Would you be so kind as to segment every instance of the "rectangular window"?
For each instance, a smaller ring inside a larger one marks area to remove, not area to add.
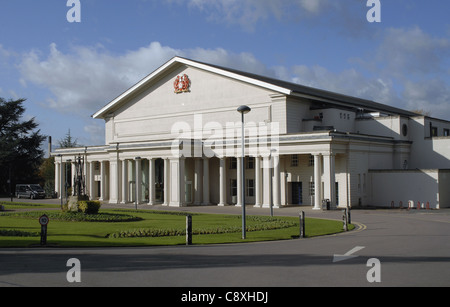
[[[365,195],[366,191],[366,175],[364,172],[363,177],[363,192]]]
[[[231,191],[229,192],[231,192],[231,196],[237,196],[237,180],[235,179],[231,179],[230,186]]]
[[[309,192],[310,196],[314,196],[315,194],[315,184],[314,182],[310,182],[309,185]]]
[[[339,185],[337,181],[335,184],[335,196],[336,206],[339,206]]]
[[[249,157],[247,158],[246,159],[247,164],[246,167],[248,169],[254,169],[255,163],[255,158],[253,157]]]
[[[254,185],[254,179],[247,179],[246,182],[246,196],[251,197],[255,196],[254,195],[255,188]]]
[[[291,166],[293,167],[297,167],[298,165],[298,155],[294,154],[295,155],[291,155]]]
[[[237,169],[237,158],[234,158],[234,157],[230,159],[230,169]]]
[[[438,135],[438,128],[436,127],[431,127],[431,137],[437,137]]]
[[[315,156],[311,155],[310,154],[309,159],[308,165],[310,166],[314,166],[314,157]]]
[[[361,194],[361,174],[358,174],[358,194]]]

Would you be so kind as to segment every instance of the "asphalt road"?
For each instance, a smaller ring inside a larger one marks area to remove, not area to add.
[[[169,247],[64,249],[60,248],[0,249],[0,287],[10,286],[17,287],[25,286],[88,287],[100,286],[139,287],[328,287],[363,287],[418,286],[425,287],[450,286],[450,210],[444,209],[439,211],[373,210],[352,210],[352,220],[357,226],[356,230],[342,234],[314,238],[272,242],[199,246],[201,245]],[[276,215],[297,215],[300,210],[306,210],[306,216],[337,219],[341,219],[342,211],[313,211],[309,209],[285,208],[274,211]],[[232,207],[200,207],[176,209],[158,206],[159,209],[203,211],[240,214],[240,209]],[[79,273],[73,273],[76,267],[67,266],[67,261],[72,258],[79,259]],[[268,209],[247,208],[247,214],[268,214]],[[78,276],[81,282],[68,282],[67,274],[73,277]]]

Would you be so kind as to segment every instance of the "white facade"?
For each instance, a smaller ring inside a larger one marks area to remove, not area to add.
[[[247,105],[253,110],[245,116],[246,147],[245,170],[245,203],[257,206],[305,205],[320,209],[323,199],[329,199],[333,206],[386,205],[373,195],[373,186],[380,188],[370,170],[393,170],[423,168],[450,169],[450,122],[434,119],[369,101],[314,89],[186,59],[175,57],[92,116],[105,121],[105,146],[63,149],[56,150],[55,187],[59,193],[62,180],[60,173],[77,156],[84,156],[87,194],[93,199],[99,199],[113,204],[135,202],[137,193],[138,202],[151,205],[160,203],[171,206],[206,205],[242,205],[240,170],[241,115],[235,110],[242,105]],[[395,190],[395,186],[386,185],[386,189]],[[179,82],[185,76],[188,83]],[[439,203],[441,208],[450,204]]]

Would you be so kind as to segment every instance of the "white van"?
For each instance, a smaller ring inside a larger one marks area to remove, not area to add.
[[[16,187],[16,197],[19,198],[31,198],[29,199],[45,198],[45,192],[43,188],[38,184],[17,184]]]

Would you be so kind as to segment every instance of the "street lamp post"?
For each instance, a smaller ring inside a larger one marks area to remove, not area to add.
[[[247,106],[243,105],[244,106],[240,106],[237,110],[241,115],[242,132],[241,143],[242,154],[241,155],[241,171],[240,169],[241,175],[241,184],[242,216],[242,239],[246,239],[246,218],[245,213],[246,215],[245,208],[245,168],[244,164],[245,150],[245,143],[244,120],[244,115],[251,111],[251,108]]]

